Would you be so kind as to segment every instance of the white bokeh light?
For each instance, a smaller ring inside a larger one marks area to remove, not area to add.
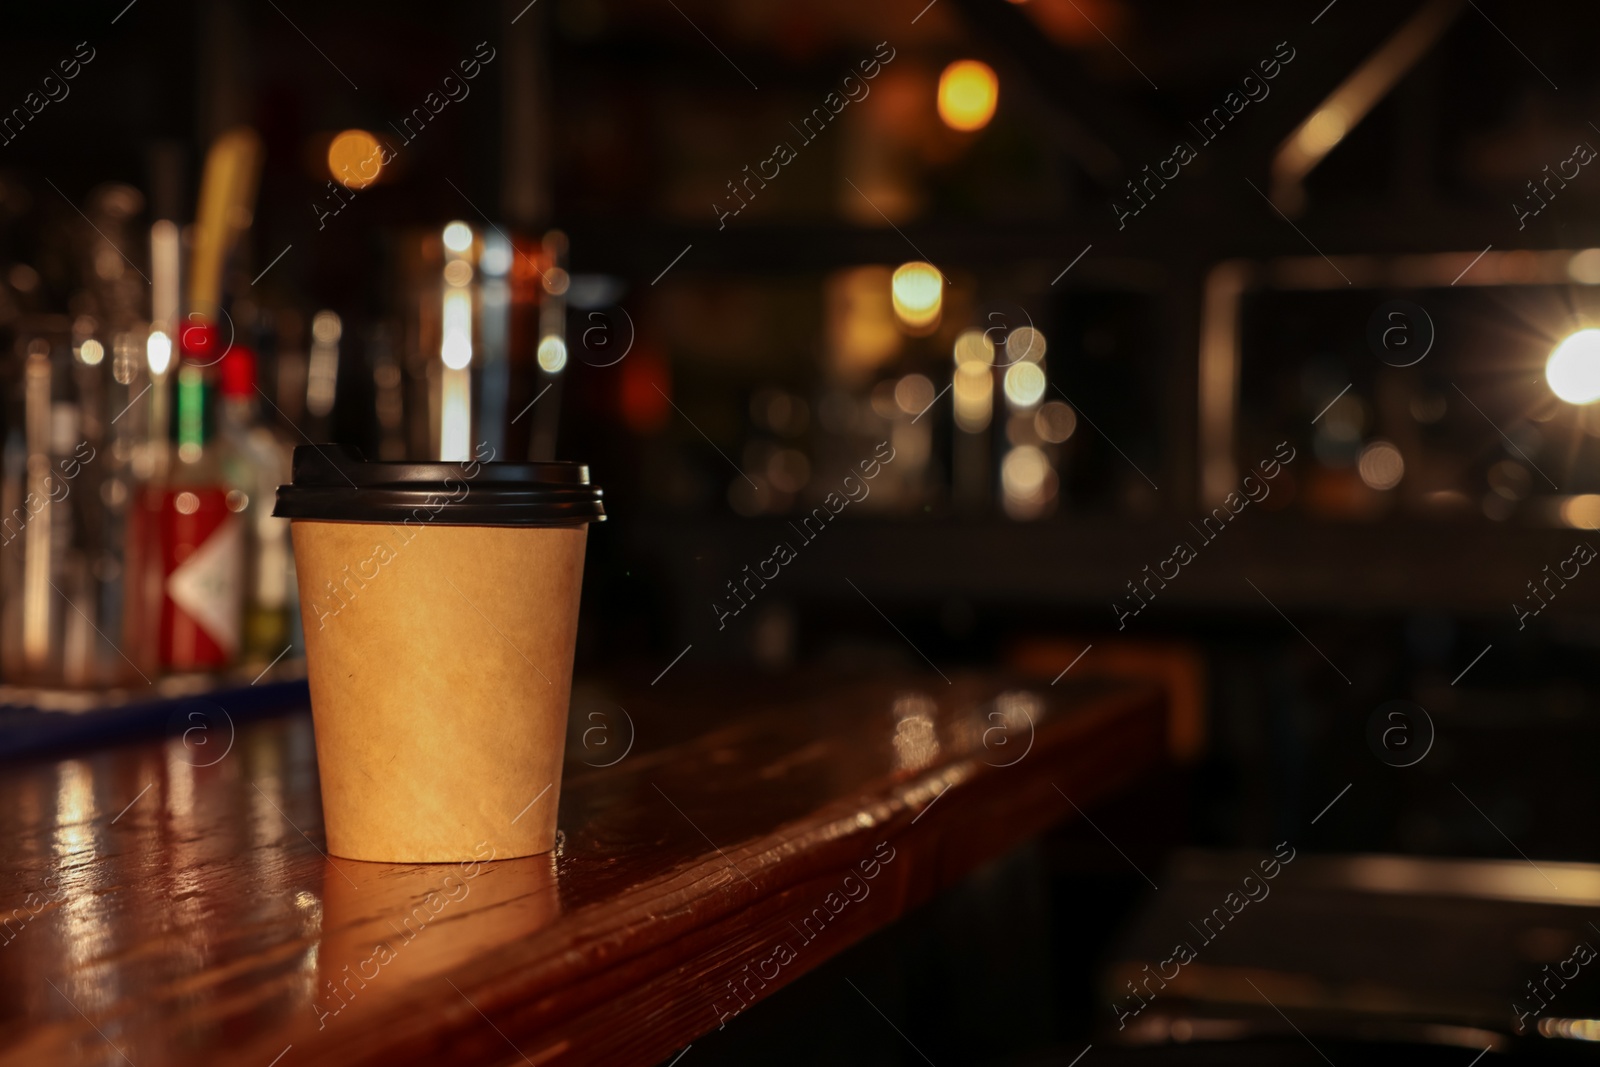
[[[558,336],[551,335],[542,339],[537,348],[537,360],[541,369],[550,374],[558,373],[566,366],[568,355],[564,339]]]
[[[1046,386],[1046,375],[1035,362],[1018,362],[1012,364],[1005,373],[1003,389],[1008,400],[1017,407],[1029,407],[1039,402],[1043,397]]]
[[[156,329],[149,336],[147,342],[147,359],[151,372],[156,375],[164,374],[170,367],[172,350],[171,341],[165,332]]]
[[[464,253],[472,247],[473,235],[471,228],[463,222],[455,221],[448,224],[443,231],[443,241],[446,247],[452,251],[459,253]]]
[[[1600,398],[1600,329],[1590,328],[1578,331],[1565,339],[1552,351],[1546,366],[1546,378],[1553,392],[1562,400],[1577,405],[1589,404]]]

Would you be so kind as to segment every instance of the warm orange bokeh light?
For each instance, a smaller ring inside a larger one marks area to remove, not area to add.
[[[331,176],[347,188],[362,189],[376,181],[383,164],[382,154],[379,143],[374,135],[364,130],[352,129],[340,133],[334,138],[329,147],[327,160]]]
[[[960,60],[950,64],[941,75],[938,88],[938,109],[941,119],[951,128],[962,131],[973,131],[983,128],[993,118],[998,98],[998,79],[992,68],[977,60]]]

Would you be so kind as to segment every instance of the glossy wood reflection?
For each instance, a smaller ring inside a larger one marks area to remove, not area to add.
[[[824,679],[758,687],[678,683],[692,698],[581,687],[575,695],[559,847],[551,856],[422,866],[363,863],[325,857],[310,718],[302,712],[228,729],[230,736],[180,737],[7,767],[0,775],[0,1064],[119,1064],[324,1064],[657,1062],[924,900],[986,859],[1073,812],[1061,791],[1082,807],[1161,765],[1166,744],[1165,700],[1155,688],[1109,683],[1045,687],[992,677],[830,683]]]

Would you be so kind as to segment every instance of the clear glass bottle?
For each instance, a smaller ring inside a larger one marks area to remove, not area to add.
[[[268,664],[276,661],[291,647],[291,624],[297,608],[288,520],[272,516],[277,486],[290,481],[292,446],[262,420],[257,387],[257,361],[254,352],[237,345],[224,356],[220,364],[219,434],[224,478],[231,490],[244,496],[242,515],[246,528],[246,554],[242,656],[246,662]]]

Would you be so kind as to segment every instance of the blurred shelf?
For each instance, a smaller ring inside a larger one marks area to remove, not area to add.
[[[782,569],[763,596],[803,601],[854,597],[846,577],[874,598],[900,604],[936,605],[952,597],[986,603],[1101,609],[1112,622],[1111,603],[1128,595],[1127,585],[1170,557],[1179,540],[1191,544],[1198,554],[1156,598],[1167,608],[1270,614],[1273,610],[1246,580],[1253,581],[1280,608],[1335,613],[1450,611],[1515,619],[1510,608],[1547,564],[1555,568],[1589,532],[1569,529],[1528,528],[1485,521],[1340,523],[1247,511],[1208,544],[1184,518],[1059,518],[1030,524],[993,519],[862,519],[827,529],[807,544],[784,518],[650,521],[630,523],[632,551],[651,555],[690,606],[727,595],[722,586],[769,556],[780,540],[794,546],[798,558]],[[1585,580],[1582,571],[1551,603],[1540,619],[1572,618],[1600,608],[1600,579]]]
[[[1160,224],[1116,230],[1102,198],[1092,196],[1055,219],[1001,220],[979,218],[905,223],[897,228],[853,225],[831,217],[787,220],[735,219],[719,230],[709,206],[705,224],[582,214],[562,219],[559,226],[571,237],[572,267],[577,272],[609,272],[642,279],[654,278],[688,246],[692,248],[666,277],[739,270],[788,275],[925,257],[950,269],[1017,269],[1033,262],[1050,265],[1045,283],[1092,242],[1096,249],[1061,280],[1061,286],[1103,285],[1159,291],[1171,284],[1172,273],[1189,265],[1197,272],[1223,259],[1306,255],[1307,247],[1240,182],[1242,192],[1205,186],[1172,208],[1172,220],[1183,219],[1184,244],[1174,249],[1171,228]],[[1394,255],[1424,253],[1459,253],[1504,236],[1481,204],[1431,204],[1421,208],[1325,205],[1318,203],[1304,221],[1326,254]],[[1505,250],[1560,250],[1600,244],[1600,224],[1575,220],[1568,229],[1506,243]]]
[[[222,675],[184,675],[159,678],[146,688],[124,688],[68,690],[0,685],[0,761],[44,752],[80,748],[162,733],[179,738],[191,749],[215,741],[218,751],[231,744],[236,721],[305,707],[309,701],[304,661],[292,658],[261,672],[252,666]]]

